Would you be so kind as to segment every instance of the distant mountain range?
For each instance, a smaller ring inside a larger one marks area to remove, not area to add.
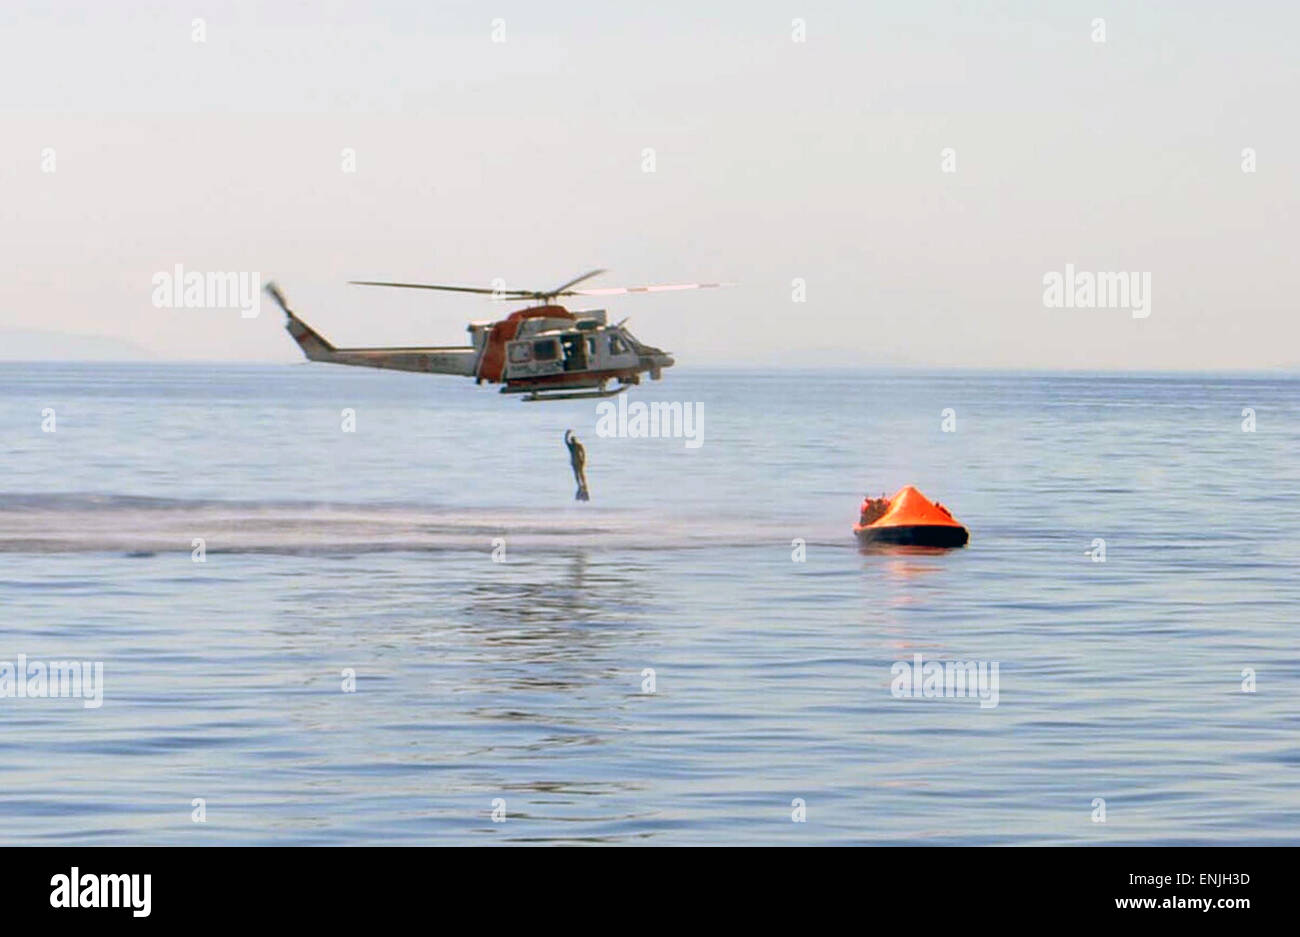
[[[70,334],[57,332],[31,331],[0,331],[0,360],[45,361],[141,361],[156,360],[158,356],[143,347],[127,341],[106,336]]]

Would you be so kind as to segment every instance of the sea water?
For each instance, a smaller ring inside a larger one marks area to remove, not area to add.
[[[702,417],[702,440],[599,432],[596,400],[528,404],[452,378],[301,365],[0,364],[0,661],[102,663],[102,706],[55,695],[0,695],[0,841],[9,843],[332,843],[1300,843],[1300,382],[1289,376],[707,371],[678,366],[626,399],[689,405]],[[913,483],[971,528],[970,546],[951,552],[859,551],[851,535],[859,501]],[[969,696],[898,692],[896,673],[919,660],[997,665],[997,705]],[[572,427],[587,448],[591,503],[577,503],[562,433]]]

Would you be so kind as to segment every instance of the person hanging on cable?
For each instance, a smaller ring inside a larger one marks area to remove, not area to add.
[[[590,501],[585,470],[586,456],[585,449],[571,429],[565,431],[564,440],[569,450],[571,466],[578,486],[575,496],[575,500],[582,501]]]

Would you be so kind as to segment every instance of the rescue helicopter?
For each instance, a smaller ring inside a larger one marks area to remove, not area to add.
[[[637,340],[625,326],[627,319],[608,325],[605,310],[570,311],[555,301],[570,296],[598,297],[722,287],[730,284],[702,283],[579,289],[581,284],[607,271],[597,268],[549,290],[525,290],[381,281],[349,281],[356,285],[483,294],[500,301],[533,303],[496,321],[471,321],[467,327],[470,345],[450,347],[335,347],[297,315],[275,282],[267,283],[266,290],[287,316],[286,329],[309,360],[357,366],[473,377],[476,383],[502,383],[500,394],[522,394],[525,401],[553,400],[612,396],[640,383],[642,373],[658,381],[664,369],[676,363],[670,353]]]

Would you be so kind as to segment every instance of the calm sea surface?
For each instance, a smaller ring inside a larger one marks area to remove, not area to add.
[[[467,381],[316,366],[2,365],[0,380],[0,661],[102,661],[103,707],[68,699],[0,698],[0,843],[189,843],[1300,843],[1300,381],[1281,377],[702,372],[679,367],[626,398],[703,404],[703,440],[600,438],[594,401],[528,405]],[[944,554],[860,553],[849,534],[860,498],[909,483],[945,503],[973,532],[969,548]],[[914,656],[999,663],[998,706],[960,698],[894,698],[891,667]],[[570,426],[586,441],[593,501],[577,505],[561,434]],[[341,431],[344,408],[355,411],[355,432]]]

